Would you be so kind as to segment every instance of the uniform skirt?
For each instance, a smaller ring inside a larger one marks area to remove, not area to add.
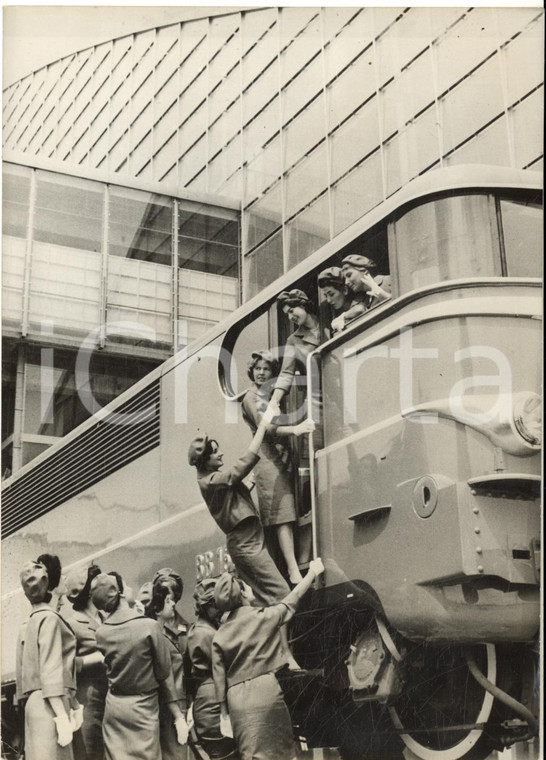
[[[193,704],[193,715],[195,731],[200,742],[210,758],[221,758],[234,757],[236,752],[236,745],[233,739],[222,736],[220,729],[220,706],[217,700],[213,681],[209,679],[201,683],[197,690]]]
[[[105,671],[97,667],[95,672],[88,675],[79,674],[76,696],[79,703],[83,705],[84,709],[83,715],[84,721],[81,728],[81,735],[85,749],[87,760],[103,760],[104,754],[104,748],[102,728],[105,708],[105,702],[108,686]],[[77,753],[75,752],[76,760],[78,760]]]
[[[254,473],[261,521],[264,526],[276,525],[296,521],[295,507],[294,492],[291,476],[287,471],[281,456],[273,442],[269,441],[264,441],[260,448],[260,458],[254,469]]]
[[[31,693],[26,703],[25,710],[25,760],[70,760],[74,759],[72,744],[62,747],[57,743],[57,732],[54,720],[55,715],[49,704],[44,698],[41,690],[36,690]]]
[[[279,683],[273,673],[268,673],[229,687],[227,695],[228,706],[234,734],[242,760],[293,760],[296,756],[296,751],[291,720]]]
[[[157,690],[146,694],[128,695],[116,695],[109,692],[106,698],[103,729],[106,760],[155,760],[161,757],[159,737],[159,712]]]

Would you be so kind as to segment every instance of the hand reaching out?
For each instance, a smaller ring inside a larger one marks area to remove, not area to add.
[[[294,427],[294,433],[297,437],[303,434],[309,434],[314,432],[316,427],[315,422],[311,419],[306,419]]]

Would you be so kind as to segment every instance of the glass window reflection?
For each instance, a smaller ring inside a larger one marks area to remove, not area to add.
[[[451,279],[481,276],[498,276],[500,272],[500,252],[494,240],[490,209],[490,198],[486,195],[469,195],[442,199],[421,205],[409,211],[394,224],[394,232],[400,293],[404,293],[420,287]]]
[[[11,164],[3,163],[2,196],[3,234],[26,239],[29,207],[31,169]]]
[[[102,243],[102,228],[103,186],[97,183],[71,176],[59,175],[48,172],[37,172],[37,194],[34,224],[34,240],[83,250],[100,252]]]
[[[95,352],[90,355],[89,376],[89,391],[82,400],[82,394],[78,393],[75,380],[76,352],[55,349],[53,353],[52,384],[48,389],[44,389],[40,353],[37,348],[29,355],[25,370],[25,391],[23,432],[29,434],[51,436],[64,436],[87,418],[118,396],[129,387],[150,372],[159,363],[134,357],[121,358]]]
[[[112,188],[110,192],[109,236],[109,253],[116,256],[155,262],[155,263],[171,265],[172,237],[172,202],[169,198],[123,188]]]
[[[542,207],[537,203],[504,199],[500,201],[501,214],[507,275],[513,277],[542,277],[542,252],[543,220]]]
[[[179,231],[178,235],[179,265],[182,268],[232,277],[238,277],[239,246],[238,241],[238,220],[228,217],[221,217],[180,208],[179,213]]]
[[[283,274],[282,231],[279,231],[254,251],[246,257],[246,285],[245,300],[248,300],[262,290]]]

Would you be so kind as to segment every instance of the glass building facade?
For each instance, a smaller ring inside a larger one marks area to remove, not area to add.
[[[281,7],[229,12],[130,34],[56,60],[6,88],[3,100],[4,170],[3,326],[8,349],[4,356],[7,421],[2,435],[7,471],[27,461],[40,446],[69,431],[87,412],[78,407],[73,365],[82,339],[92,333],[107,362],[96,369],[96,398],[109,399],[159,362],[331,240],[419,175],[456,164],[484,164],[542,171],[543,135],[543,14],[540,8],[399,8]],[[31,423],[38,352],[52,349],[54,356],[48,363],[54,400],[41,400],[40,422]]]
[[[478,163],[537,169],[542,167],[543,37],[542,10],[535,8],[296,8],[282,7],[236,12],[157,28],[104,43],[55,62],[19,81],[5,92],[5,148],[59,160],[74,166],[100,168],[117,175],[174,184],[180,189],[229,197],[242,205],[243,297],[250,297],[418,175],[444,165]]]

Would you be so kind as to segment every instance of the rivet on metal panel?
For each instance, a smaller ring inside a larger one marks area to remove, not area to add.
[[[477,568],[478,572],[482,573],[483,571],[484,573],[484,567],[482,565],[478,565]]]
[[[473,489],[472,488],[471,493],[472,495],[476,495],[477,493],[477,491]]]
[[[481,552],[483,551],[481,546],[477,546],[479,547],[476,547],[476,552],[479,554],[483,553]]]
[[[480,532],[480,528],[477,526],[475,526],[474,531],[477,534],[481,533]]]
[[[476,507],[473,508],[473,513],[475,514],[479,514],[479,509]]]

